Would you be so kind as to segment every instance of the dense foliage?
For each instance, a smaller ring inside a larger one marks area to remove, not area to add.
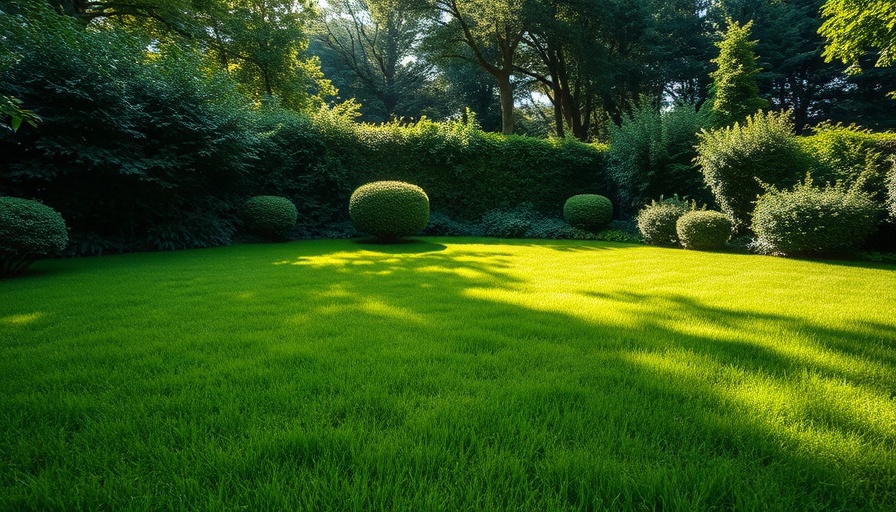
[[[828,41],[824,54],[828,61],[837,59],[851,66],[853,72],[861,71],[861,58],[867,53],[873,50],[877,51],[875,67],[892,66],[896,61],[896,6],[892,0],[874,0],[870,1],[852,0],[827,0],[820,11],[825,19],[819,31]],[[896,90],[890,93],[896,96]]]
[[[296,225],[297,217],[297,208],[288,198],[277,196],[255,196],[246,201],[243,207],[243,220],[247,229],[251,232],[267,238],[278,239],[283,237],[285,233]]]
[[[887,181],[888,197],[887,203],[890,219],[896,223],[896,157],[891,160],[891,168],[888,174]]]
[[[752,228],[756,235],[755,247],[762,253],[792,256],[834,253],[858,248],[864,240],[874,229],[879,217],[879,207],[865,194],[854,188],[848,189],[843,186],[826,185],[822,188],[814,187],[810,178],[789,190],[771,189],[758,200],[754,213]]]
[[[349,201],[349,214],[357,229],[384,241],[392,241],[404,236],[416,234],[425,228],[429,220],[430,210],[429,200],[423,189],[415,185],[398,181],[379,181],[363,185],[354,191]]]
[[[611,201],[607,197],[596,194],[580,194],[570,197],[565,203],[563,209],[563,217],[571,226],[590,231],[596,231],[609,224],[613,217],[613,206]]]
[[[166,249],[227,244],[233,231],[229,221],[229,198],[245,186],[247,175],[257,157],[257,138],[248,104],[224,74],[196,72],[203,67],[197,54],[172,48],[163,54],[147,55],[145,41],[119,30],[83,31],[73,20],[40,10],[29,17],[3,16],[0,20],[7,48],[16,54],[16,64],[0,72],[0,89],[10,92],[43,117],[37,129],[0,132],[0,160],[3,176],[0,193],[40,198],[63,214],[72,229],[75,242],[86,243],[85,252],[101,252],[105,249]]]
[[[834,125],[825,123],[813,128],[813,133],[809,136],[799,138],[799,143],[812,159],[813,178],[820,183],[828,182],[833,183],[839,182],[848,187],[858,186],[878,201],[883,202],[886,196],[886,176],[891,167],[891,159],[896,153],[896,133],[876,133],[854,126]]]
[[[757,76],[760,71],[754,49],[756,42],[749,40],[753,22],[749,22],[742,26],[737,22],[729,19],[727,29],[721,41],[717,43],[719,50],[719,56],[711,61],[719,67],[709,75],[714,79],[710,89],[711,122],[713,126],[722,127],[738,122],[742,122],[749,116],[766,107],[769,103],[760,97]]]
[[[608,153],[607,173],[615,188],[620,211],[625,215],[633,215],[649,198],[667,195],[679,194],[705,201],[711,197],[705,186],[702,175],[692,162],[696,156],[697,133],[706,126],[706,115],[699,112],[691,105],[678,106],[667,112],[662,112],[650,102],[645,101],[629,115],[624,116],[621,125],[610,127],[611,144]]]
[[[667,246],[679,246],[679,239],[677,229],[677,221],[685,213],[696,209],[696,202],[681,199],[676,194],[672,197],[652,201],[640,210],[637,217],[638,228],[644,242],[650,245]]]
[[[792,123],[788,113],[761,112],[749,117],[743,124],[737,123],[729,127],[700,133],[696,161],[721,210],[730,217],[737,231],[748,226],[756,198],[761,194],[763,184],[781,187],[791,187],[809,170],[810,162],[794,136]]]
[[[684,213],[676,222],[676,231],[681,244],[685,249],[702,250],[722,249],[731,236],[733,227],[731,220],[724,213],[708,210],[696,210]]]
[[[64,249],[68,241],[68,233],[64,219],[57,211],[36,201],[13,197],[0,197],[0,277],[20,272],[42,257],[55,255]]]

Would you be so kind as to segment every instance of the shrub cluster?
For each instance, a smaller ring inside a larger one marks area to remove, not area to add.
[[[247,229],[251,232],[270,239],[278,239],[283,238],[287,231],[293,228],[296,224],[298,215],[296,206],[287,198],[278,196],[255,196],[246,201],[243,207],[243,219]]]
[[[588,231],[597,231],[606,226],[612,220],[613,214],[613,206],[611,201],[605,196],[594,194],[580,194],[570,197],[565,203],[563,209],[563,214],[564,218],[571,226]]]
[[[749,226],[751,213],[755,206],[756,199],[763,191],[763,184],[785,188],[793,186],[810,168],[810,160],[797,142],[789,113],[766,113],[760,112],[747,118],[745,123],[708,132],[700,132],[696,160],[720,208],[733,221],[735,229],[740,230]]]
[[[699,210],[685,212],[676,222],[676,231],[681,244],[685,249],[706,250],[722,249],[731,236],[733,227],[731,220],[725,214],[715,211]]]
[[[639,211],[637,218],[637,225],[644,242],[650,245],[667,246],[671,247],[680,245],[677,230],[677,221],[685,213],[696,209],[696,202],[684,200],[675,195],[673,197],[665,199],[661,196],[659,201],[654,200]]]
[[[423,189],[415,185],[398,181],[379,181],[360,186],[351,196],[349,204],[349,213],[357,229],[384,241],[393,241],[403,236],[415,234],[424,229],[429,221],[430,210],[429,199]]]
[[[696,110],[693,105],[680,105],[667,112],[662,112],[652,102],[644,100],[631,114],[624,116],[620,126],[611,125],[609,131],[611,142],[607,155],[607,175],[615,187],[617,199],[616,204],[623,215],[633,215],[649,198],[676,192],[705,201],[711,199],[701,174],[692,161],[696,156],[697,133],[707,125],[706,115]]]
[[[20,272],[42,257],[53,255],[63,250],[68,242],[68,235],[65,222],[57,211],[36,201],[12,197],[0,197],[0,277]]]
[[[874,229],[880,208],[864,193],[854,188],[848,189],[841,185],[837,186],[827,185],[822,188],[814,187],[808,177],[804,182],[797,184],[792,191],[783,191],[773,188],[760,198],[753,213],[752,229],[756,235],[755,248],[761,253],[793,256],[835,253],[857,248]]]
[[[858,186],[878,201],[883,201],[886,196],[886,177],[891,167],[891,159],[896,153],[896,133],[876,133],[854,126],[833,125],[826,123],[813,128],[813,133],[809,136],[799,138],[800,145],[811,159],[813,176],[818,183],[841,183],[847,187]]]

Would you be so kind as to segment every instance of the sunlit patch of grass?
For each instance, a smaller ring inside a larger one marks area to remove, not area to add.
[[[823,510],[890,510],[896,496],[896,270],[888,265],[803,261],[590,242],[493,241],[433,238],[391,246],[324,241],[42,262],[26,277],[0,282],[0,509],[507,510]]]

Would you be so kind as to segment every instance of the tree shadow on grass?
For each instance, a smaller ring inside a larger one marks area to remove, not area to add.
[[[351,242],[293,244],[266,251],[241,253],[240,267],[260,269],[246,275],[219,272],[212,287],[174,294],[161,275],[139,293],[166,300],[142,303],[136,314],[174,317],[209,301],[205,311],[178,325],[177,342],[163,355],[142,353],[134,340],[109,339],[109,344],[125,344],[120,360],[71,364],[104,373],[103,364],[145,367],[168,378],[164,385],[179,392],[207,385],[209,398],[186,392],[185,406],[171,405],[165,421],[206,427],[219,411],[239,411],[217,427],[219,450],[231,457],[194,471],[195,489],[213,489],[222,472],[246,489],[297,474],[314,496],[307,508],[424,509],[426,492],[437,492],[442,509],[507,509],[527,499],[532,509],[845,509],[886,510],[896,492],[896,439],[887,422],[896,415],[894,403],[887,398],[887,383],[896,380],[896,348],[887,342],[894,326],[878,320],[831,326],[776,312],[750,311],[710,302],[695,293],[651,294],[607,286],[580,273],[566,282],[577,303],[607,313],[586,316],[571,308],[544,310],[531,283],[542,275],[520,272],[520,265],[535,265],[504,245],[384,252]],[[136,475],[125,465],[110,470],[73,455],[39,454],[60,468],[57,485],[88,484],[95,475]],[[117,440],[86,439],[79,445],[122,452],[95,458],[147,464],[138,434]],[[71,431],[75,442],[97,418],[72,406],[65,418],[28,413],[29,422]],[[98,276],[96,293],[122,285],[120,278]],[[205,496],[194,490],[176,499],[200,509]],[[100,395],[95,407],[109,418],[121,413]],[[157,396],[160,383],[138,381],[140,395]],[[225,495],[231,505],[254,505],[245,495]],[[157,417],[136,418],[151,433]],[[183,358],[176,373],[160,361]],[[210,342],[199,341],[206,332],[228,333]],[[114,502],[94,501],[86,508],[113,508]],[[193,471],[190,457],[171,461]],[[176,498],[158,495],[160,509]],[[228,250],[208,255],[229,262]],[[15,468],[29,468],[27,461],[14,460]]]
[[[413,254],[406,258],[372,261],[362,268],[347,264],[357,258],[346,254],[328,262],[296,261],[304,270],[330,272],[343,291],[340,315],[349,314],[369,328],[414,318],[405,328],[421,343],[416,349],[428,353],[435,372],[451,367],[458,376],[455,390],[485,386],[506,400],[522,403],[529,421],[554,432],[564,443],[542,447],[547,451],[583,446],[606,451],[620,464],[631,456],[650,466],[676,465],[678,458],[696,449],[708,467],[738,467],[713,484],[712,507],[735,508],[743,496],[763,486],[773,486],[780,495],[782,508],[816,505],[876,509],[892,497],[896,471],[878,464],[894,457],[895,435],[863,405],[851,410],[851,399],[886,407],[885,419],[896,414],[886,398],[896,377],[896,351],[889,341],[895,326],[865,321],[833,328],[795,316],[722,307],[682,294],[646,294],[595,287],[580,294],[624,310],[632,321],[628,326],[605,320],[587,321],[575,315],[542,310],[469,294],[473,289],[500,288],[512,294],[527,294],[527,280],[514,271],[519,262],[511,251],[464,251],[458,255],[444,252]],[[567,401],[564,392],[602,409],[572,404],[577,420],[604,418],[611,424],[629,425],[612,435],[644,439],[649,453],[632,454],[619,447],[598,446],[580,436],[573,425],[554,416],[552,405],[530,403],[533,386],[550,400]],[[570,502],[579,507],[602,502],[601,491],[640,493],[650,508],[664,502],[661,489],[634,473],[629,474],[631,488],[607,486],[605,473],[578,465],[562,477],[586,484]],[[699,484],[686,476],[673,476],[684,498]],[[866,459],[842,447],[852,442],[870,454]],[[589,397],[591,393],[622,397],[605,403]],[[495,442],[508,446],[532,441],[512,437]],[[497,435],[486,425],[476,425],[482,436]],[[425,287],[427,293],[407,293],[412,284]],[[326,324],[326,308],[312,314]],[[674,403],[699,405],[675,411]],[[670,428],[667,422],[681,420],[684,424]],[[505,410],[479,412],[501,416]],[[395,358],[415,358],[412,352]],[[452,392],[443,388],[432,396]],[[649,448],[654,441],[665,448]],[[322,301],[332,306],[332,295]],[[371,299],[381,306],[370,309]]]
[[[372,238],[354,240],[354,243],[361,247],[365,250],[393,254],[415,254],[442,251],[446,249],[445,245],[425,240],[410,238],[404,238],[394,241],[386,242]]]

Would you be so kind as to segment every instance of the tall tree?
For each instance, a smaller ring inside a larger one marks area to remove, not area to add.
[[[757,75],[760,70],[754,50],[756,42],[749,40],[752,21],[742,26],[737,22],[729,19],[726,31],[717,45],[719,49],[719,56],[711,61],[719,67],[710,74],[713,80],[710,90],[712,121],[713,126],[721,127],[745,120],[748,116],[767,106],[768,102],[760,97],[757,82]]]
[[[283,106],[295,110],[305,110],[319,106],[323,98],[335,93],[330,83],[321,75],[318,58],[305,56],[309,41],[304,28],[312,14],[294,0],[230,0],[207,8],[208,50],[214,61],[239,82],[246,93],[258,100],[275,97]]]
[[[349,93],[361,101],[362,118],[369,121],[385,121],[392,117],[417,116],[426,107],[425,92],[434,72],[432,63],[422,57],[419,46],[421,34],[426,29],[426,14],[417,0],[331,0],[323,11],[315,40],[319,43],[318,54],[327,60],[325,69],[338,75],[331,77],[344,95]]]
[[[439,14],[439,21],[449,30],[448,34],[456,34],[457,40],[468,48],[468,52],[454,51],[457,47],[446,40],[447,51],[442,55],[462,58],[474,62],[493,77],[497,81],[502,113],[502,133],[511,134],[514,130],[514,79],[519,49],[526,31],[524,9],[526,0],[430,0]]]
[[[844,64],[848,64],[855,73],[861,71],[861,59],[868,51],[877,50],[876,67],[884,67],[896,64],[896,0],[827,0],[820,11],[825,19],[818,32],[827,39],[828,43],[824,51],[824,56],[829,62],[835,59],[841,60]],[[891,91],[891,95],[896,97],[896,91]]]
[[[297,0],[62,0],[58,2],[47,0],[59,11],[85,23],[122,25],[139,28],[150,34],[161,45],[171,43],[192,47],[208,56],[209,60],[240,83],[242,90],[259,101],[267,97],[276,97],[286,107],[297,110],[312,108],[335,91],[321,73],[316,59],[305,57],[309,39],[304,29],[314,12]]]

